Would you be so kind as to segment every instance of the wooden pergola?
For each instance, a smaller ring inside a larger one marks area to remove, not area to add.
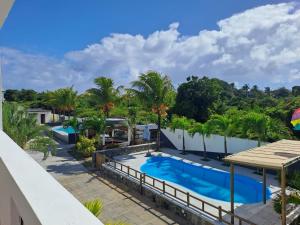
[[[242,165],[247,166],[259,168],[263,168],[263,181],[262,179],[263,187],[263,203],[266,204],[266,170],[269,169],[281,171],[281,189],[282,207],[281,211],[282,225],[286,225],[286,171],[287,167],[300,160],[300,141],[288,140],[281,140],[276,142],[252,149],[235,154],[225,157],[225,161],[230,163],[230,168],[231,178],[230,182],[231,194],[231,212],[234,213],[234,164]],[[235,218],[231,217],[231,223],[234,224],[234,219]]]

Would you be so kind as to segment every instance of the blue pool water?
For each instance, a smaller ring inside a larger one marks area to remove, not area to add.
[[[63,128],[65,127],[59,127],[54,129],[54,130],[59,131],[65,132],[65,133],[69,134],[76,133],[73,127],[69,126],[67,127]]]
[[[211,169],[198,166],[168,157],[155,156],[148,159],[141,167],[141,171],[149,175],[157,178],[175,183],[191,190],[197,193],[207,197],[223,201],[230,202],[230,175],[228,172]],[[262,201],[262,184],[255,180],[249,177],[235,174],[234,186],[235,190],[235,194],[234,199],[236,203],[254,203]],[[267,199],[269,199],[271,195],[269,188],[266,189]]]

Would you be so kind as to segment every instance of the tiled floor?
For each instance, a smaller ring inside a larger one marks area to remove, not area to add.
[[[151,202],[145,199],[141,200],[141,196],[136,193],[127,192],[126,190],[122,190],[108,180],[87,171],[79,162],[75,160],[66,152],[67,146],[60,146],[61,148],[58,153],[58,155],[54,157],[50,157],[46,160],[42,161],[42,154],[38,152],[29,152],[31,156],[62,184],[69,191],[78,199],[82,202],[99,198],[103,201],[104,205],[103,211],[99,217],[102,222],[105,223],[112,220],[123,221],[133,225],[152,225],[175,224],[187,224],[179,218],[169,215],[169,212],[158,208]]]

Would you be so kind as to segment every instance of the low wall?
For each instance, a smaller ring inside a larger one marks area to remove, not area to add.
[[[231,154],[237,153],[246,150],[257,147],[257,141],[253,140],[239,138],[233,137],[227,137],[227,145],[228,153]],[[220,135],[213,135],[215,134],[205,137],[205,141],[207,149],[207,152],[216,153],[224,153],[224,137]],[[184,134],[185,136],[185,144],[186,150],[191,151],[203,151],[203,144],[202,137],[198,133],[194,135],[194,137],[190,136],[186,130]],[[168,129],[162,129],[162,132],[169,140],[178,150],[182,150],[182,143],[183,131],[180,129],[176,129],[174,133],[171,129],[167,128]],[[265,142],[261,145],[266,144]]]
[[[59,132],[52,130],[53,134],[54,137],[62,141],[63,141],[63,142],[68,144],[69,142],[69,138],[68,134],[63,132]]]
[[[156,143],[154,142],[150,143],[137,145],[127,146],[118,148],[101,150],[94,152],[93,157],[93,163],[94,167],[99,168],[100,168],[100,166],[105,159],[104,160],[105,157],[112,158],[119,155],[123,155],[132,153],[137,152],[144,151],[157,148],[156,147]]]

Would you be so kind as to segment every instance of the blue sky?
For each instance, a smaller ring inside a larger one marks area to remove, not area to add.
[[[91,0],[16,0],[14,7],[10,14],[4,27],[0,32],[0,44],[5,46],[33,52],[60,56],[68,51],[85,48],[88,44],[97,42],[103,37],[108,36],[112,33],[124,33],[148,35],[154,31],[166,28],[170,24],[178,21],[181,25],[179,31],[184,35],[193,35],[204,29],[217,29],[217,22],[234,14],[256,6],[272,3],[278,3],[278,0],[179,0]]]
[[[232,32],[228,33],[227,29],[241,30],[238,42],[245,38],[252,41],[254,34],[258,37],[257,41],[261,41],[259,35],[255,33],[257,27],[269,33],[275,27],[285,24],[298,27],[284,17],[296,13],[298,6],[290,1],[266,0],[153,0],[149,1],[137,0],[45,0],[17,0],[4,26],[0,32],[0,45],[4,59],[5,84],[6,88],[31,88],[39,90],[58,88],[62,86],[75,85],[79,90],[90,86],[94,77],[102,75],[110,76],[115,79],[117,84],[125,84],[137,77],[138,73],[151,69],[155,69],[167,74],[178,84],[191,74],[218,77],[237,84],[248,83],[252,84],[257,83],[261,86],[291,86],[294,80],[298,80],[298,66],[291,62],[295,67],[293,71],[287,71],[290,76],[290,81],[285,81],[281,76],[286,69],[273,64],[260,65],[264,68],[256,73],[261,75],[271,72],[277,79],[263,80],[253,76],[243,64],[232,66],[232,62],[226,66],[226,71],[221,70],[216,64],[244,54],[249,56],[250,52],[258,51],[255,45],[236,55],[227,42],[222,44],[224,32],[229,41],[237,36]],[[198,52],[207,51],[205,57],[200,60],[197,52],[187,57],[187,45],[192,46],[197,38],[195,47],[200,47]],[[266,26],[261,27],[258,21],[244,19],[254,17],[256,13],[264,20],[268,20]],[[191,63],[189,68],[183,66],[185,60],[190,62],[197,59],[197,65]],[[233,14],[244,15],[250,10],[250,14],[243,17],[239,20],[235,20]],[[163,57],[156,62],[147,58],[150,53],[155,57]],[[263,54],[261,49],[254,58],[263,60]],[[174,58],[177,51],[184,52],[183,58]],[[252,29],[251,38],[247,37],[250,33],[242,28],[246,26]],[[177,45],[176,49],[166,45],[172,42]],[[231,21],[220,26],[220,21],[226,21],[233,17]],[[215,65],[216,69],[206,68],[207,64]],[[219,32],[218,37],[214,37],[214,32]],[[214,50],[215,44],[221,52]],[[267,4],[272,4],[273,8],[269,9]],[[143,56],[144,60],[140,62],[139,56]],[[174,62],[172,68],[166,65]],[[278,71],[273,71],[271,67],[276,67]],[[242,77],[246,72],[250,77]],[[210,43],[212,48],[205,49]],[[149,52],[149,43],[153,49]],[[16,78],[25,80],[16,82]],[[17,62],[11,62],[14,57]],[[114,37],[113,33],[120,34]]]

